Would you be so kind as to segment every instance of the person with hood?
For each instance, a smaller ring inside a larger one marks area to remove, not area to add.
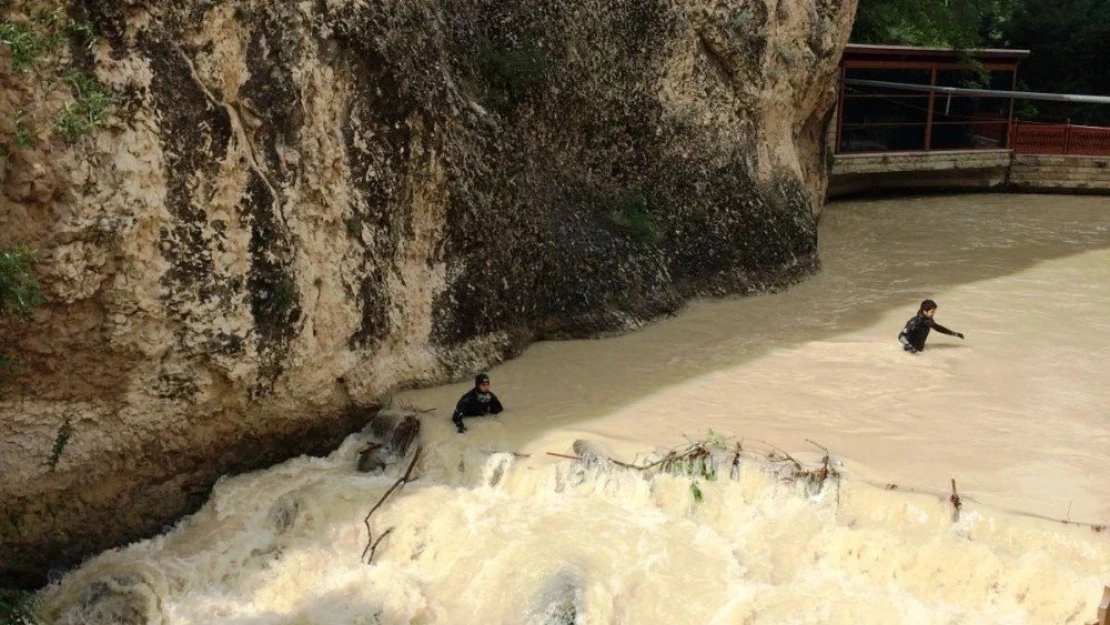
[[[935,329],[940,333],[964,339],[964,334],[949,329],[935,322],[933,318],[938,307],[935,301],[927,299],[921,303],[918,313],[908,321],[899,334],[898,339],[906,352],[916,353],[924,349],[926,340],[931,329]]]
[[[461,397],[452,416],[452,420],[456,426],[458,433],[465,433],[467,429],[463,422],[463,417],[483,416],[489,414],[497,414],[503,411],[502,405],[496,395],[490,391],[490,377],[484,373],[479,373],[475,378],[475,386]]]

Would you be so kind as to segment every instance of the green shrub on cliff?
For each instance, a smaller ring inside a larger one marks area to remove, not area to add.
[[[44,52],[52,48],[56,44],[52,38],[44,36],[42,32],[32,24],[8,22],[0,22],[0,45],[8,46],[10,50],[10,60],[13,70],[20,72],[26,71],[38,61]]]
[[[60,111],[54,116],[53,127],[69,143],[90,132],[105,121],[112,100],[108,92],[90,73],[75,69],[75,58],[85,55],[96,39],[90,23],[69,17],[63,4],[51,3],[22,4],[10,10],[0,21],[0,48],[8,47],[8,63],[11,70],[17,73],[27,73],[33,69],[33,79],[39,82],[48,96],[59,79],[69,84],[74,100],[63,103]],[[14,135],[4,148],[27,147],[35,143],[32,139],[47,138],[49,133],[37,131],[32,124],[40,107],[30,106],[26,115],[21,111]],[[0,0],[0,14],[4,13],[5,4]],[[71,44],[67,55],[64,48],[67,42]]]
[[[24,246],[0,250],[0,318],[27,318],[35,306],[42,302],[43,298],[36,279],[31,271],[31,267],[36,257],[34,251]],[[0,370],[11,368],[13,361],[0,347]]]
[[[28,605],[32,596],[30,592],[14,589],[0,588],[0,625],[29,625],[34,622],[28,613]]]
[[[24,111],[20,110],[13,117],[13,134],[11,139],[14,144],[19,147],[26,147],[34,145],[37,141],[37,136],[33,129],[28,127],[25,122]]]
[[[626,230],[638,239],[645,242],[651,242],[659,239],[660,234],[653,218],[647,210],[647,199],[641,191],[631,190],[620,195],[614,202],[609,214],[610,221]]]
[[[35,305],[41,303],[42,295],[38,287],[37,281],[31,272],[30,267],[36,259],[36,252],[25,246],[18,246],[0,251],[0,316],[11,317],[27,317]]]
[[[70,143],[90,132],[105,121],[111,101],[109,94],[94,77],[75,70],[66,73],[65,78],[70,85],[75,98],[74,102],[65,104],[55,120],[55,126]]]
[[[50,459],[46,462],[51,472],[55,470],[63,452],[73,434],[72,417],[67,415],[60,426],[55,439]]]
[[[491,48],[482,53],[481,66],[482,74],[489,88],[489,98],[497,105],[516,105],[527,91],[535,87],[542,82],[544,75],[550,64],[547,54],[537,43],[529,41],[512,48]]]

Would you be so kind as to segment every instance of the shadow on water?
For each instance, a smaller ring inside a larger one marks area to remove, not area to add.
[[[508,407],[506,422],[510,444],[525,444],[545,430],[564,428],[640,401],[662,389],[750,361],[774,351],[829,339],[870,326],[897,310],[905,314],[889,331],[892,350],[901,323],[913,315],[920,300],[959,286],[1017,274],[1042,262],[1110,247],[1110,199],[1080,196],[974,194],[961,196],[919,196],[832,203],[824,209],[819,230],[822,272],[780,294],[694,302],[678,315],[624,336],[588,341],[535,343],[520,357],[493,370],[494,387]],[[454,402],[467,384],[401,393],[398,398],[417,406],[436,409],[432,418],[446,421]],[[958,327],[958,310],[946,310],[942,300],[939,321]],[[508,421],[524,420],[533,425],[518,432]],[[962,347],[933,341],[929,349]]]

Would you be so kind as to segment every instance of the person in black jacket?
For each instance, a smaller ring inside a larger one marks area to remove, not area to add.
[[[484,373],[480,373],[475,378],[475,387],[461,397],[452,416],[452,420],[456,426],[458,433],[466,433],[466,428],[463,422],[463,417],[483,416],[489,414],[497,414],[502,412],[503,408],[499,400],[490,390],[490,377]]]
[[[963,339],[964,335],[959,332],[953,331],[935,322],[933,318],[938,307],[932,299],[926,299],[921,303],[918,313],[908,321],[899,334],[898,339],[906,352],[916,353],[924,349],[926,340],[932,328],[941,333]]]

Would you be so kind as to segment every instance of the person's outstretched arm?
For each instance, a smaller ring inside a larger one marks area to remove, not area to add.
[[[933,321],[931,324],[933,329],[943,334],[957,337],[963,340],[964,336],[962,333],[951,330]]]

